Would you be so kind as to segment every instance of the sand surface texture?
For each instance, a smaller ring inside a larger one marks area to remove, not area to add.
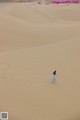
[[[0,3],[0,112],[5,111],[9,112],[9,120],[80,120],[80,5],[42,5],[26,3]],[[57,71],[57,83],[51,83],[52,73],[55,68]]]

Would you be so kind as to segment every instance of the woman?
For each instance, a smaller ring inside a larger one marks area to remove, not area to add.
[[[56,81],[56,69],[53,73],[52,80],[52,82]]]

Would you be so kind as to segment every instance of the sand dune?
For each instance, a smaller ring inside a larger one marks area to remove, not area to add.
[[[41,9],[35,6],[31,7],[31,6],[32,5],[28,6],[24,4],[23,3],[22,7],[20,3],[19,8],[16,6],[11,7],[7,8],[8,7],[4,8],[4,7],[0,10],[2,10],[0,19],[1,21],[0,26],[1,36],[0,34],[0,39],[2,39],[0,46],[1,51],[3,51],[3,47],[5,49],[13,49],[36,46],[44,45],[49,44],[60,41],[65,41],[63,40],[71,39],[75,37],[79,37],[80,31],[79,33],[80,27],[80,23],[76,21],[67,21],[58,17],[57,12],[52,15],[51,10],[49,11],[46,10],[50,8],[46,8],[45,6],[41,6]],[[74,13],[74,10],[77,8],[73,9],[72,8],[72,13]],[[42,12],[42,8],[43,8],[45,7],[45,10]],[[77,10],[75,14],[74,15],[76,19]],[[62,14],[62,9],[61,12]],[[80,12],[79,9],[78,11]],[[12,6],[12,4],[10,5]],[[58,11],[60,11],[59,9]],[[61,15],[60,13],[59,15]],[[5,36],[4,34],[5,32]],[[64,9],[63,10],[64,12]],[[64,13],[65,15],[65,12]],[[5,44],[6,43],[8,44]]]
[[[0,5],[0,84],[1,82],[0,91],[0,111],[9,111],[9,120],[67,120],[80,120],[80,77],[79,73],[80,69],[80,58],[79,54],[80,50],[80,18],[79,14],[80,10],[79,6],[74,5],[66,6],[65,5],[61,6],[56,6],[48,5],[50,6],[42,5],[40,6],[36,4],[21,4],[17,3],[12,4],[8,3]],[[57,81],[55,84],[51,84],[50,82],[54,68],[57,70]]]

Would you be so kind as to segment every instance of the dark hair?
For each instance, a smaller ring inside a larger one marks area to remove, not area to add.
[[[56,75],[56,70],[52,73],[55,75]]]

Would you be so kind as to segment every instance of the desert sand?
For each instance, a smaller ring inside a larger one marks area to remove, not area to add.
[[[39,5],[35,3],[0,3],[0,112],[9,112],[9,120],[80,120],[80,5],[68,5],[70,6],[64,5]],[[56,68],[57,74],[57,79],[56,83],[51,83],[52,73]]]

